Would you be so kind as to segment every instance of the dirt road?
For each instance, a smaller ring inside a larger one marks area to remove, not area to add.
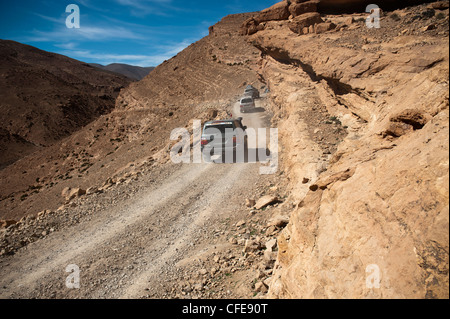
[[[202,254],[233,249],[228,241],[231,228],[237,220],[245,219],[249,211],[244,207],[245,197],[255,195],[255,187],[266,178],[258,174],[260,163],[219,164],[170,164],[158,170],[145,175],[133,184],[123,185],[94,197],[88,197],[75,208],[81,214],[75,225],[58,229],[44,238],[28,245],[11,256],[3,256],[0,260],[0,298],[117,298],[170,297],[174,289],[171,285],[184,279],[181,270],[187,267],[202,268]],[[242,114],[244,125],[255,128],[268,126],[269,119],[259,100],[256,112]],[[217,291],[225,291],[227,297],[250,297],[247,291],[235,291],[218,287]],[[79,269],[79,288],[71,289],[75,276]],[[210,289],[210,297],[223,297]],[[237,117],[239,107],[235,104],[233,116]],[[69,279],[69,289],[65,280]]]

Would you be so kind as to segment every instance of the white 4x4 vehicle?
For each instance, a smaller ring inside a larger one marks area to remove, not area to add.
[[[252,85],[248,85],[245,90],[243,96],[250,96],[254,98],[255,99],[260,98],[260,94],[258,90],[254,87]]]
[[[253,98],[249,96],[244,96],[246,97],[242,97],[240,101],[240,112],[243,113],[247,112],[248,111],[253,111],[255,108],[255,102]]]
[[[223,163],[229,159],[238,162],[244,161],[248,151],[246,127],[242,125],[242,118],[237,119],[221,120],[206,122],[204,125],[201,140],[201,147],[203,158],[206,162],[211,162],[212,156],[219,155]],[[219,162],[214,159],[215,164]]]

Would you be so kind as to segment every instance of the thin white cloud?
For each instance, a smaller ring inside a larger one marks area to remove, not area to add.
[[[97,26],[82,26],[78,29],[74,28],[70,29],[65,27],[65,25],[57,28],[57,29],[50,31],[33,30],[30,35],[25,40],[29,42],[59,42],[67,40],[76,41],[82,41],[89,40],[93,41],[118,40],[142,40],[147,38],[144,36],[127,29],[120,27],[115,27],[107,26],[103,27]]]
[[[128,29],[120,27],[83,27],[83,25],[80,29],[75,29],[75,32],[78,32],[80,36],[90,40],[105,39],[127,39],[131,40],[136,39],[144,39],[146,38]],[[72,30],[74,29],[69,29]]]
[[[95,5],[92,2],[94,1],[86,0],[77,0],[78,3],[87,8],[101,12],[110,12],[110,9],[108,5],[103,6]]]
[[[191,42],[187,40],[178,43],[155,46],[154,51],[155,53],[150,55],[134,54],[114,54],[98,52],[93,52],[89,50],[77,50],[67,49],[57,53],[64,55],[83,61],[93,62],[105,65],[113,63],[122,63],[146,67],[151,66],[156,66],[169,59],[189,46]],[[65,45],[59,45],[59,47],[65,49]]]
[[[103,1],[95,1],[95,5],[93,0],[77,0],[81,5],[92,10],[103,12],[116,12],[117,8],[124,9],[123,7],[127,8],[130,14],[137,17],[143,17],[148,15],[169,16],[170,12],[184,10],[180,8],[172,5],[172,0],[125,0]],[[103,5],[98,4],[102,3]]]
[[[161,51],[165,53],[165,55],[169,56],[173,56],[177,54],[183,50],[187,47],[193,42],[189,40],[185,40],[183,41],[178,43],[162,44],[156,46],[155,48],[159,51]]]
[[[62,17],[57,18],[44,15],[36,12],[31,12],[35,15],[45,20],[56,23],[60,24],[64,24],[65,22],[65,18],[61,16]]]
[[[177,10],[177,7],[171,6],[172,0],[114,0],[118,4],[124,6],[130,9],[130,13],[135,16],[140,17],[151,15],[166,16],[170,16],[171,11]]]
[[[67,50],[74,50],[77,46],[77,44],[73,42],[68,42],[70,43],[65,43],[55,44],[56,47],[61,48]]]
[[[76,50],[72,51],[62,51],[58,53],[66,55],[79,60],[84,61],[93,61],[103,65],[107,65],[113,63],[121,63],[128,64],[145,67],[158,65],[168,58],[164,55],[144,55],[122,54],[112,54],[98,53],[92,52],[88,50]]]

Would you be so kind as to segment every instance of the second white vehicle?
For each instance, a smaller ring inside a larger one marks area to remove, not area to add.
[[[248,96],[244,97],[242,97],[240,101],[240,112],[243,113],[250,111],[253,111],[255,108],[255,102],[253,98]]]

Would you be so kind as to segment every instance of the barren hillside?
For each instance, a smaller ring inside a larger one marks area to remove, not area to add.
[[[239,14],[229,16],[210,28],[210,34],[206,37],[188,47],[173,58],[165,62],[154,70],[144,80],[134,83],[120,95],[117,101],[118,108],[135,110],[144,108],[171,110],[183,112],[194,107],[200,103],[209,103],[213,106],[221,101],[229,100],[231,96],[238,96],[246,84],[252,83],[259,87],[258,79],[253,67],[259,59],[260,52],[239,36],[239,25],[252,14]]]
[[[34,151],[52,144],[71,134],[100,116],[110,112],[114,107],[115,100],[120,90],[131,82],[127,77],[101,71],[86,64],[60,55],[43,51],[33,47],[12,41],[0,40],[0,111],[2,115],[0,130],[0,169]]]
[[[90,63],[89,65],[105,70],[124,75],[130,79],[138,81],[142,79],[150,73],[155,67],[142,67],[125,64],[119,63],[115,63],[109,64],[105,66],[100,64],[94,63]]]

